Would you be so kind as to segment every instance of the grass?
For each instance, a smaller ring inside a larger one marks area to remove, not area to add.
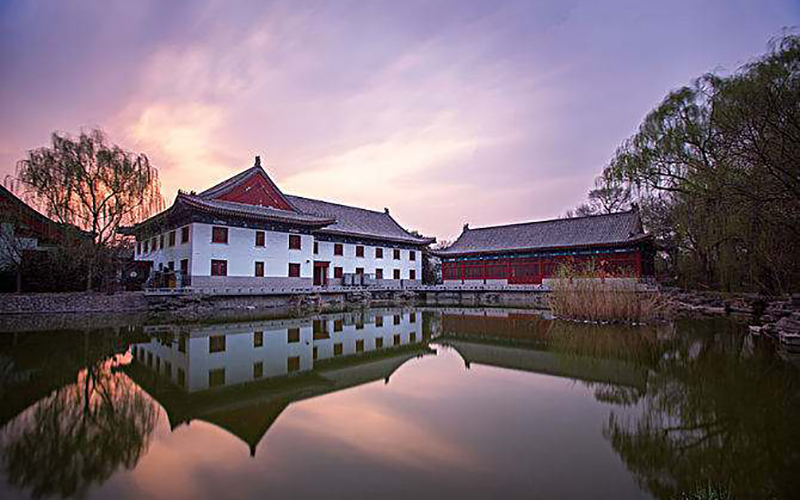
[[[561,318],[593,322],[644,323],[659,321],[668,317],[671,309],[669,300],[658,291],[645,291],[636,280],[624,275],[611,275],[590,265],[581,267],[569,265],[561,265],[551,285],[551,293],[548,300],[552,313]]]

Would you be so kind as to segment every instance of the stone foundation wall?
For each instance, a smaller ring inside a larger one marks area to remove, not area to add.
[[[218,288],[229,287],[258,287],[281,288],[299,288],[306,287],[310,288],[313,284],[313,278],[269,277],[239,276],[192,276],[190,285],[194,288],[203,288],[214,287]]]
[[[116,312],[145,311],[149,308],[144,292],[125,292],[112,294],[100,293],[79,293],[8,294],[0,295],[0,314],[19,314],[93,312],[103,313]]]

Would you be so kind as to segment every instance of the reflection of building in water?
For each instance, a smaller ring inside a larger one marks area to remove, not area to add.
[[[228,386],[312,370],[316,364],[332,358],[417,343],[422,340],[421,313],[411,311],[374,309],[367,312],[332,314],[317,318],[274,320],[183,328],[175,326],[154,327],[144,332],[155,336],[149,343],[136,345],[132,350],[135,359],[190,393],[220,386]]]
[[[456,350],[462,358],[468,368],[474,364],[538,373],[581,380],[643,389],[646,385],[647,369],[635,360],[636,350],[647,345],[629,342],[631,336],[612,327],[574,324],[550,320],[539,314],[521,311],[452,309],[443,312],[441,316],[442,335],[437,341]]]
[[[252,454],[260,440],[283,410],[292,402],[378,380],[388,381],[392,373],[408,360],[432,352],[423,341],[422,314],[414,311],[395,309],[373,309],[364,312],[323,315],[315,318],[276,320],[182,328],[173,326],[152,328],[153,341],[132,347],[134,362],[126,368],[131,376],[165,408],[173,428],[196,418],[223,427],[249,444]]]

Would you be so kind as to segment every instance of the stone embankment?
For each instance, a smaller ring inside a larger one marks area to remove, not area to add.
[[[750,329],[756,335],[764,334],[778,339],[784,344],[800,351],[800,294],[773,297],[756,294],[724,295],[719,293],[709,292],[692,292],[671,290],[667,292],[675,304],[679,314],[712,316],[732,314],[746,316],[751,324]]]
[[[35,294],[16,294],[0,295],[0,332],[70,328],[83,325],[134,324],[162,321],[177,322],[200,322],[231,321],[293,316],[317,312],[335,312],[373,306],[402,306],[418,303],[418,295],[412,291],[400,290],[367,292],[355,290],[351,292],[320,294],[249,295],[221,296],[198,294],[172,295],[149,295],[142,292],[128,292],[112,294],[91,293]]]

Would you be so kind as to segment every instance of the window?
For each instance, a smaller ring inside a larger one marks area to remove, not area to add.
[[[300,250],[301,248],[301,239],[300,235],[289,235],[289,249],[293,249]]]
[[[294,356],[292,357],[288,357],[287,360],[287,370],[289,373],[294,372],[296,372],[300,370],[300,357],[298,356]]]
[[[263,231],[256,231],[255,236],[255,246],[258,247],[264,247],[265,245],[265,232]]]
[[[416,259],[416,252],[414,251],[410,251],[409,253],[409,257],[410,261],[415,261]]]
[[[342,278],[343,274],[343,268],[341,267],[334,267],[334,278]]]
[[[378,349],[382,349],[383,347],[383,338],[381,337],[379,337],[375,339],[375,348]]]
[[[186,378],[184,369],[183,369],[179,367],[177,371],[177,383],[179,387],[184,388],[185,388],[186,384]]]
[[[319,254],[319,243],[316,241],[315,240],[313,247],[313,253],[315,254]]]
[[[383,248],[375,248],[375,258],[378,259],[382,259],[383,257]]]
[[[355,269],[355,273],[358,275],[363,275],[364,273],[364,268],[360,267],[358,267]]]
[[[190,230],[189,232],[190,227],[188,226],[184,226],[186,227],[181,228],[181,243],[185,243],[189,242],[189,238]]]
[[[341,342],[337,342],[336,344],[333,344],[333,355],[336,356],[341,356],[344,351],[344,348]]]
[[[401,257],[400,256],[401,253],[399,249],[394,249],[393,252],[393,256],[394,260],[400,260]]]
[[[400,270],[398,269],[394,269],[393,272],[393,279],[397,280],[400,279]]]
[[[376,279],[383,279],[383,269],[377,268],[375,271],[375,275]]]
[[[211,276],[227,276],[227,260],[211,260]]]
[[[313,360],[317,360],[318,358],[318,347],[316,346],[314,346],[312,351],[313,355]]]
[[[148,240],[144,242],[144,252],[147,253],[149,252],[149,240]]]
[[[412,323],[416,323],[417,315],[416,313],[411,313],[409,316],[409,322]]]
[[[394,317],[394,323],[395,325],[399,325],[402,318],[403,317],[399,314],[395,314]]]
[[[157,251],[159,249],[158,246],[158,239],[155,237],[151,239],[151,247],[153,251]]]
[[[178,347],[178,351],[182,353],[186,353],[187,339],[184,335],[179,338]]]
[[[416,342],[416,332],[411,332],[410,335],[410,342],[412,343]]]
[[[296,328],[288,328],[287,333],[287,343],[298,343],[300,340],[300,329],[295,327]]]
[[[170,247],[174,247],[176,243],[176,232],[174,231],[170,231],[169,234],[168,238],[168,242]]]
[[[222,335],[209,336],[209,353],[224,352],[226,349],[226,336]]]
[[[153,354],[150,352],[148,352],[147,355],[147,363],[148,367],[152,367],[153,363]]]
[[[339,319],[340,320],[334,320],[334,332],[341,332],[343,329],[343,320]]]
[[[263,377],[263,362],[260,361],[253,364],[253,378],[255,379],[259,379]]]
[[[360,340],[356,340],[356,352],[364,352],[364,340],[362,339],[358,339]]]
[[[263,331],[256,331],[254,332],[253,341],[253,346],[254,348],[258,348],[263,347]]]
[[[172,366],[171,362],[165,360],[164,365],[164,375],[169,378],[171,379],[172,377]]]
[[[375,323],[376,327],[382,327],[383,325],[383,316],[376,316],[375,319]]]
[[[258,277],[264,277],[264,262],[262,261],[256,261],[255,264],[255,276]]]
[[[401,335],[399,334],[395,334],[393,337],[393,345],[395,346],[399,346],[401,343]]]
[[[409,279],[411,280],[415,280],[416,278],[416,272],[414,269],[410,269],[412,270],[409,270]]]
[[[141,242],[138,242],[137,245],[137,254],[141,254],[142,252],[142,246]]]
[[[221,368],[217,369],[209,370],[209,387],[216,387],[225,385],[225,368]]]
[[[167,266],[170,271],[174,271],[175,267],[175,262],[173,261],[169,261]]]
[[[342,256],[343,254],[343,245],[338,243],[334,244],[334,255],[338,256]]]
[[[355,327],[356,330],[360,330],[364,329],[364,323],[362,319],[360,319],[356,322]]]
[[[313,335],[313,339],[316,340],[328,339],[330,336],[328,332],[327,324],[327,320],[313,320],[312,327]]]
[[[294,263],[290,263],[288,266],[288,276],[291,277],[300,277],[300,264]]]
[[[161,249],[165,248],[165,238],[163,234],[162,233],[159,237],[159,248],[161,248]]]
[[[356,246],[356,257],[364,257],[364,247],[360,245]]]
[[[188,269],[188,263],[189,263],[188,259],[182,259],[180,262],[180,269],[182,274],[184,275],[188,275],[189,270]]]
[[[216,226],[212,228],[212,243],[228,244],[228,228],[224,227],[216,227]]]

